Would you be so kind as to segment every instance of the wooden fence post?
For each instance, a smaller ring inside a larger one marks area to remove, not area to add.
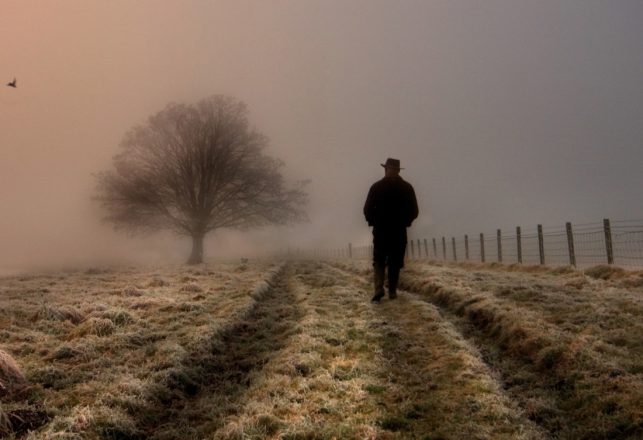
[[[456,246],[455,237],[452,237],[452,248],[454,261],[458,262],[457,261]]]
[[[442,236],[442,244],[443,256],[443,260],[447,261],[446,247],[446,243],[445,238],[446,237]]]
[[[517,225],[516,229],[517,243],[517,259],[519,264],[522,264],[522,255],[521,234],[521,227]]]
[[[421,244],[420,239],[417,239],[417,258],[420,259],[421,259],[422,254],[421,249]]]
[[[485,258],[484,239],[484,234],[482,233],[480,233],[480,246],[481,262],[485,263]]]
[[[352,245],[350,242],[348,245],[348,255],[351,260],[353,258]]]
[[[424,238],[423,241],[424,241],[425,255],[428,260],[429,256],[428,243],[426,238]]]
[[[576,260],[574,246],[574,240],[573,235],[572,226],[571,222],[567,222],[566,225],[567,236],[570,265],[575,266],[576,266]]]
[[[501,235],[501,231],[499,228],[497,231],[497,237],[498,257],[498,262],[502,262],[502,248]]]
[[[544,241],[542,225],[538,223],[537,228],[538,233],[539,253],[540,265],[545,265]]]
[[[610,221],[608,218],[603,220],[605,239],[606,251],[608,264],[614,264],[613,246]]]
[[[468,235],[466,234],[464,235],[465,251],[465,258],[467,262],[469,259],[469,252]]]
[[[433,251],[434,257],[437,261],[438,256],[437,252],[437,248],[436,239],[434,238],[432,238]]]
[[[411,248],[411,258],[414,258],[415,251],[414,248],[414,242],[411,238],[410,242]]]

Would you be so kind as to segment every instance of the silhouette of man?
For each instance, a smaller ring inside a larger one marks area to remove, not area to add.
[[[374,291],[373,302],[379,302],[384,296],[384,286],[385,270],[388,265],[388,290],[390,299],[395,299],[397,295],[397,287],[400,269],[404,266],[404,259],[407,241],[407,235],[406,230],[418,216],[418,208],[414,188],[400,176],[400,163],[398,159],[388,158],[385,164],[381,164],[385,169],[385,177],[373,184],[370,188],[363,210],[368,225],[373,227],[373,245]]]

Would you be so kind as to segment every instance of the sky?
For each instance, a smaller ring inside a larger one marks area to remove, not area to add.
[[[252,125],[271,139],[267,153],[284,161],[284,172],[290,180],[310,179],[309,223],[247,232],[216,230],[206,241],[206,258],[250,256],[279,249],[357,246],[369,244],[371,235],[361,212],[369,186],[384,175],[380,164],[390,157],[401,159],[403,177],[415,187],[421,214],[408,233],[417,238],[472,234],[522,226],[524,231],[543,225],[643,219],[641,192],[643,176],[643,3],[639,0],[466,0],[327,0],[133,1],[63,0],[57,1],[3,0],[0,10],[0,196],[0,272],[33,267],[91,265],[107,261],[147,262],[182,261],[189,255],[190,239],[161,234],[148,237],[125,236],[100,221],[102,213],[91,199],[96,184],[93,174],[108,169],[125,133],[172,102],[192,103],[215,94],[232,95],[248,104]],[[18,88],[3,86],[16,77]]]

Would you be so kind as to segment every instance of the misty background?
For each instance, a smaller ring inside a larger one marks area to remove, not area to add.
[[[219,230],[206,239],[205,258],[251,256],[286,248],[333,247],[368,244],[371,236],[361,211],[369,186],[384,175],[381,165],[389,156],[402,160],[402,176],[415,186],[421,213],[408,234],[412,237],[473,234],[521,225],[523,230],[543,225],[643,218],[642,190],[643,137],[643,3],[639,0],[593,0],[379,1],[369,0],[181,1],[42,1],[4,0],[0,14],[0,248],[0,273],[29,268],[97,264],[113,261],[149,262],[186,261],[191,239],[162,234],[146,237],[127,237],[100,223],[101,213],[91,199],[96,183],[92,174],[108,168],[125,132],[173,102],[192,103],[214,94],[229,94],[249,104],[251,123],[272,140],[267,154],[285,161],[284,172],[289,179],[310,179],[310,224],[246,232]],[[17,89],[3,86],[16,77]]]

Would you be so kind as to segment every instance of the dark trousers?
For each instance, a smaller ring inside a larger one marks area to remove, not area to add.
[[[388,266],[388,283],[389,295],[396,295],[396,291],[399,278],[400,269],[404,266],[404,258],[406,250],[406,228],[402,229],[390,230],[380,230],[374,229],[373,233],[374,237],[373,242],[373,260],[374,274],[375,294],[384,292],[383,284],[385,277],[385,271]]]

